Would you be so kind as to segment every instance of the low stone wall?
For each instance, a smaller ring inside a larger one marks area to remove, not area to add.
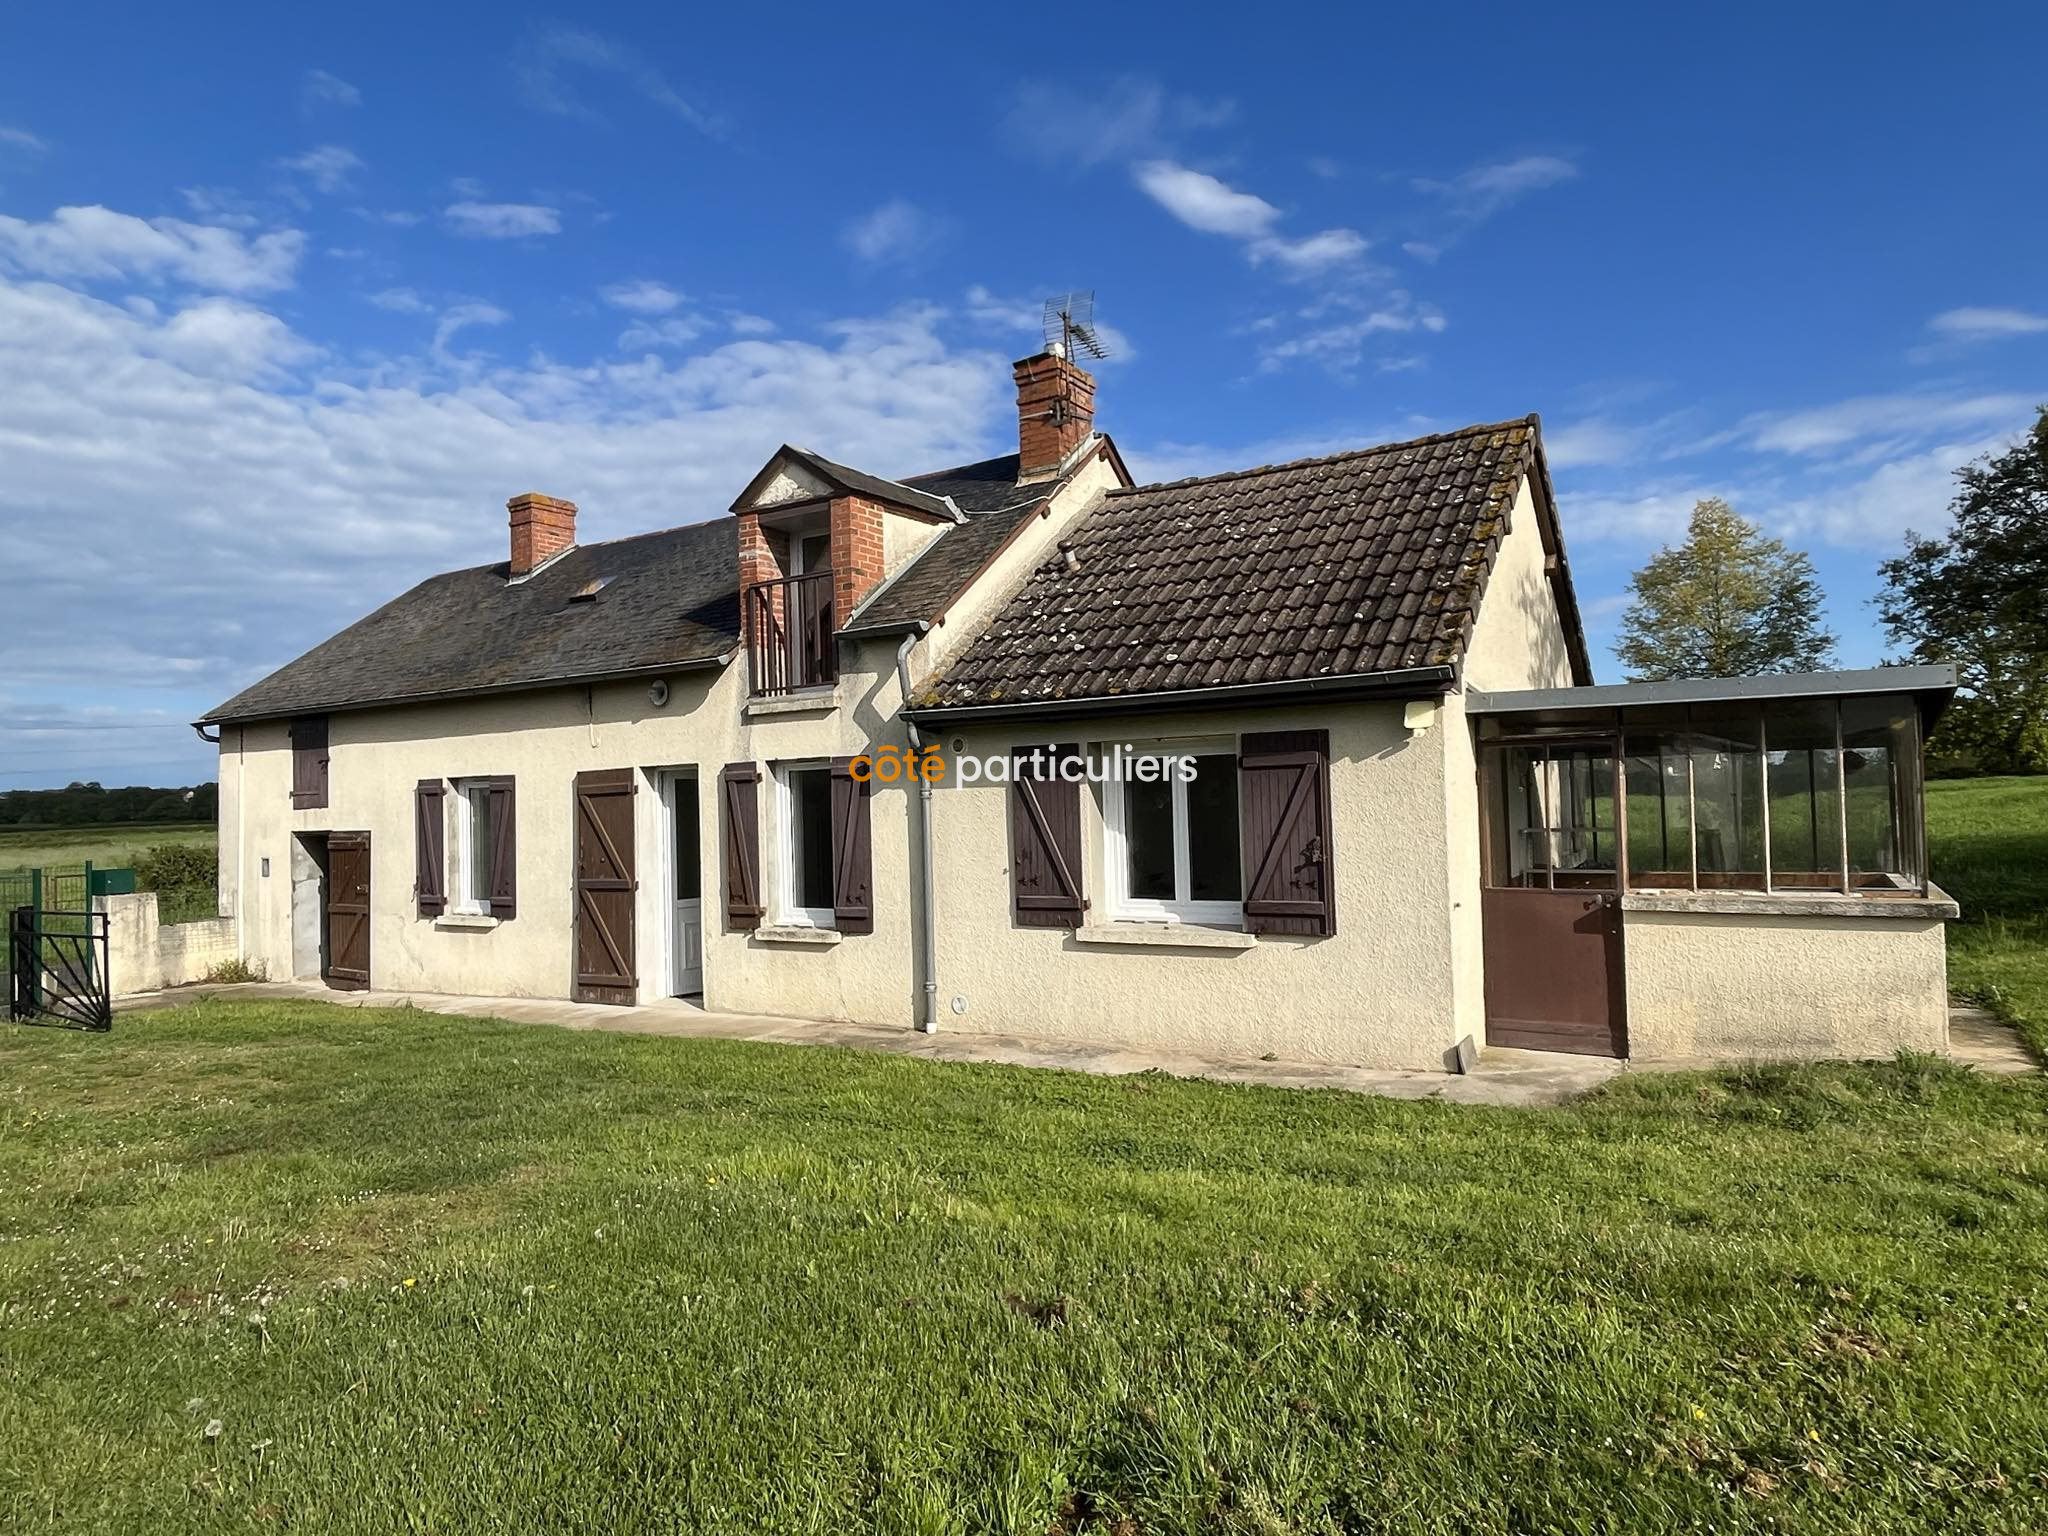
[[[234,919],[220,918],[167,926],[158,921],[158,897],[153,891],[97,898],[94,904],[108,916],[108,961],[111,993],[118,997],[201,980],[217,966],[237,956]]]

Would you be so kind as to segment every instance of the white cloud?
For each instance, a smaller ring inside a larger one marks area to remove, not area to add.
[[[368,296],[368,302],[379,308],[396,313],[421,314],[432,313],[432,307],[413,289],[406,287],[386,289]]]
[[[1239,191],[1214,177],[1168,160],[1151,160],[1136,165],[1132,170],[1140,189],[1181,222],[1196,230],[1250,240],[1266,235],[1279,218],[1279,209],[1256,195]]]
[[[662,318],[637,321],[618,337],[618,348],[624,352],[665,350],[685,347],[697,340],[707,329],[706,323],[697,316],[669,316]]]
[[[304,235],[296,230],[278,230],[248,239],[235,230],[165,218],[146,220],[93,205],[60,207],[49,220],[35,223],[0,214],[0,266],[19,272],[58,278],[91,279],[139,278],[177,281],[226,292],[251,293],[290,287],[304,246]]]
[[[280,166],[304,175],[322,192],[333,193],[344,189],[356,173],[364,169],[364,162],[352,151],[344,147],[330,144],[317,147],[297,156],[281,160]]]
[[[544,205],[461,201],[444,208],[444,217],[453,232],[465,236],[500,239],[559,233],[561,228],[559,210]]]
[[[733,334],[741,336],[764,336],[773,334],[779,329],[775,322],[762,316],[740,312],[728,316],[727,323]]]
[[[8,472],[0,478],[0,563],[14,583],[0,637],[0,669],[14,709],[75,696],[80,675],[130,679],[124,721],[148,707],[187,720],[431,572],[503,558],[505,497],[537,486],[580,501],[583,537],[593,541],[719,514],[777,443],[792,439],[889,475],[975,459],[1001,440],[1011,413],[1007,354],[949,345],[935,311],[913,309],[835,324],[821,336],[729,339],[688,354],[568,363],[506,347],[511,360],[317,352],[277,316],[238,307],[124,305],[56,284],[0,277],[0,421]],[[171,732],[182,744],[162,772],[188,782],[211,775],[210,753]],[[108,761],[84,756],[36,765],[58,782]],[[484,309],[458,306],[442,346],[490,318]],[[121,614],[121,623],[75,631],[75,615],[93,603]]]
[[[1534,154],[1476,165],[1448,179],[1416,178],[1411,185],[1434,201],[1434,212],[1420,221],[1423,226],[1416,237],[1404,243],[1403,250],[1420,261],[1434,264],[1444,252],[1480,225],[1526,197],[1577,178],[1581,172],[1574,161],[1555,154]]]
[[[1760,413],[1745,419],[1739,430],[1753,447],[1771,452],[1799,455],[1823,454],[1868,441],[1905,441],[1923,439],[1932,433],[1983,428],[2002,423],[2025,420],[2033,404],[2031,397],[2015,394],[1961,396],[1908,392],[1855,398],[1821,407],[1783,413]]]
[[[500,326],[511,318],[507,311],[483,301],[470,301],[454,305],[440,313],[431,347],[436,358],[445,363],[453,360],[448,344],[462,329],[479,326]]]
[[[315,69],[306,72],[301,84],[300,98],[302,107],[308,111],[327,106],[354,107],[361,103],[361,94],[357,87],[325,70]]]
[[[0,146],[35,153],[41,153],[47,149],[46,141],[26,130],[15,127],[0,125]]]
[[[1297,274],[1312,274],[1358,260],[1369,250],[1369,242],[1355,231],[1338,227],[1297,240],[1269,237],[1254,241],[1248,250],[1254,264],[1271,260]]]
[[[247,379],[276,374],[315,355],[318,350],[294,334],[284,322],[264,310],[227,298],[207,298],[195,302],[171,314],[148,339],[148,350],[192,372],[233,379]]]
[[[1327,324],[1316,324],[1307,331],[1261,347],[1261,371],[1272,372],[1293,361],[1306,361],[1343,373],[1362,363],[1368,342],[1380,335],[1435,334],[1445,330],[1448,321],[1434,305],[1418,301],[1405,291],[1395,290],[1374,300],[1360,300],[1344,294],[1302,313],[1304,318],[1318,319],[1333,312],[1351,312],[1354,317]]]
[[[612,307],[643,315],[665,314],[677,308],[682,303],[682,295],[662,283],[646,280],[611,284],[599,291],[602,299]]]
[[[856,256],[868,264],[907,263],[925,254],[948,235],[946,223],[902,198],[894,198],[847,225],[841,239]]]
[[[1553,429],[1546,427],[1544,434],[1544,454],[1553,470],[1625,463],[1640,455],[1645,447],[1642,429],[1626,426],[1607,418],[1595,417]]]
[[[584,29],[558,25],[536,33],[522,46],[515,66],[522,85],[520,100],[545,112],[600,123],[603,116],[576,93],[572,75],[577,71],[606,75],[624,83],[631,91],[708,136],[721,137],[724,126],[714,114],[705,111],[674,88],[663,75],[622,45]]]
[[[1473,167],[1447,181],[1417,180],[1417,189],[1441,195],[1475,219],[1484,218],[1527,195],[1576,178],[1580,172],[1573,162],[1557,155],[1535,154]]]
[[[1167,91],[1157,80],[1126,74],[1085,90],[1063,82],[1031,81],[1019,87],[1005,123],[1007,135],[1019,152],[1050,165],[1084,169],[1112,162],[1168,155],[1180,136],[1220,126],[1235,116],[1235,104],[1227,99],[1208,101]]]
[[[1930,330],[1948,339],[1969,342],[2003,339],[2017,336],[2048,333],[2048,316],[2014,308],[1982,307],[1963,307],[1946,311],[1933,317],[1927,326]]]

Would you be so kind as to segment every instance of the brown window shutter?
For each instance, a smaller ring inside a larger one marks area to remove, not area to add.
[[[831,765],[831,832],[834,850],[833,901],[835,927],[844,934],[870,934],[873,930],[871,826],[870,792],[873,782],[854,779],[852,769],[853,757],[834,758]]]
[[[419,781],[416,790],[416,892],[418,916],[425,918],[437,917],[446,910],[445,816],[444,811],[446,786],[440,779]]]
[[[1245,891],[1245,929],[1254,933],[1327,936],[1336,932],[1334,855],[1331,815],[1328,733],[1325,729],[1245,734],[1240,743],[1239,800]]]
[[[502,921],[516,917],[516,888],[517,860],[515,779],[508,776],[491,781],[488,790],[492,842],[491,889],[488,900],[490,915]]]
[[[292,751],[292,782],[291,801],[294,809],[326,808],[328,804],[328,720],[323,715],[293,720],[289,728]]]
[[[1079,927],[1087,904],[1082,889],[1080,783],[1063,780],[1053,770],[1059,761],[1080,756],[1080,746],[1069,744],[1039,749],[1051,760],[1039,777],[1030,776],[1029,748],[1012,754],[1011,813],[1013,913],[1018,927]]]
[[[759,927],[764,908],[760,897],[758,807],[760,772],[755,763],[726,764],[720,774],[725,876],[725,901],[727,928],[731,931],[750,931]]]

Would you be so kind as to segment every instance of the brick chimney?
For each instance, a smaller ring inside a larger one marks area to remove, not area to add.
[[[1094,377],[1055,351],[1048,351],[1017,362],[1013,370],[1017,388],[1020,454],[1019,482],[1048,477],[1093,433]]]
[[[525,576],[549,558],[574,546],[577,509],[575,503],[530,491],[512,498],[507,503],[510,523],[510,575],[515,578]]]

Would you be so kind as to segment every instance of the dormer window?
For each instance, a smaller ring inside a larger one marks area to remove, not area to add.
[[[762,515],[759,532],[769,558],[768,567],[782,574],[747,586],[743,599],[752,689],[755,695],[777,695],[830,684],[836,679],[836,611],[831,529],[827,507],[813,505]]]

